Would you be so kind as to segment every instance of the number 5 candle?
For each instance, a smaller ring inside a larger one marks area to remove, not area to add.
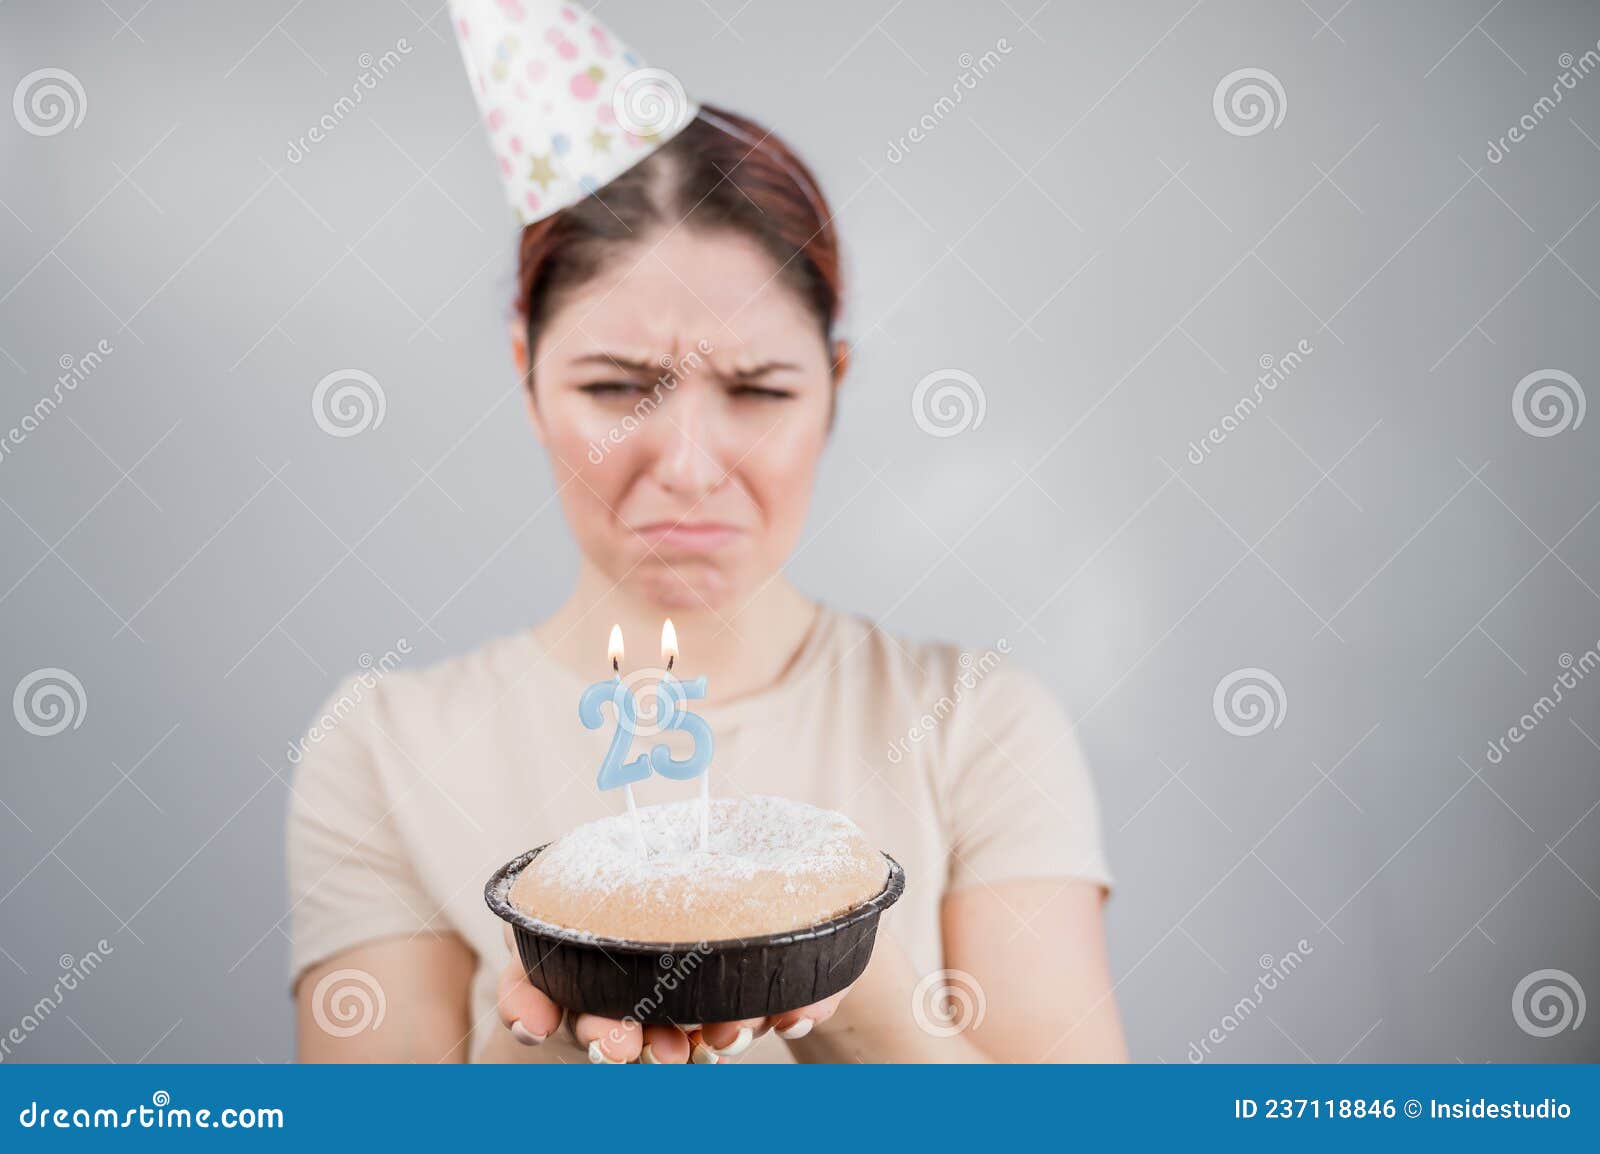
[[[704,719],[688,711],[685,706],[686,701],[704,699],[707,689],[707,678],[703,675],[688,682],[679,681],[672,672],[678,653],[675,629],[669,617],[663,624],[661,645],[664,670],[660,691],[662,716],[660,722],[662,729],[678,729],[692,734],[694,746],[691,756],[681,760],[672,758],[670,749],[664,744],[655,746],[650,752],[649,765],[657,773],[672,780],[689,780],[699,776],[701,806],[699,843],[702,851],[708,850],[710,764],[714,748],[712,732]]]

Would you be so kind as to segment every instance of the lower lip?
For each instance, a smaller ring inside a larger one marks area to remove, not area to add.
[[[662,525],[638,530],[638,535],[653,546],[700,552],[708,552],[722,548],[736,540],[741,534],[740,529],[724,526],[680,526]]]

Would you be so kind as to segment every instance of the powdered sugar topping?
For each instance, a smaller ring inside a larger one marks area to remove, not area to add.
[[[578,826],[541,853],[534,864],[540,875],[562,889],[607,894],[626,888],[647,890],[666,879],[693,877],[698,885],[714,888],[733,886],[760,874],[777,873],[811,881],[842,874],[860,859],[862,832],[842,814],[772,795],[711,801],[708,852],[699,851],[701,801],[691,800],[638,809],[650,855],[641,858],[633,819],[626,813]]]

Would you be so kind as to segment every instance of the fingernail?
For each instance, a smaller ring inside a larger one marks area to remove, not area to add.
[[[691,1033],[702,1028],[700,1023],[689,1024],[685,1023],[683,1024],[678,1024],[677,1028],[685,1034]]]
[[[642,1048],[640,1059],[640,1064],[662,1064],[654,1057],[651,1044],[646,1043]]]
[[[753,1029],[748,1026],[743,1026],[732,1043],[715,1051],[720,1057],[735,1057],[747,1050],[754,1040]]]
[[[548,1035],[535,1034],[527,1029],[519,1018],[511,1023],[510,1030],[518,1042],[526,1046],[536,1046],[542,1044],[546,1039]]]
[[[717,1064],[721,1061],[717,1052],[701,1042],[696,1042],[691,1054],[691,1062],[695,1064]]]
[[[589,1043],[588,1054],[590,1062],[596,1064],[624,1064],[605,1056],[598,1039]]]
[[[787,1028],[776,1031],[780,1037],[786,1040],[793,1040],[801,1038],[809,1034],[814,1026],[813,1019],[803,1018],[796,1023]]]

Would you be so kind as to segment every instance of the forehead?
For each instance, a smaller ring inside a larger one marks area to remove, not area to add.
[[[594,278],[567,297],[549,320],[545,336],[561,342],[561,354],[577,356],[596,346],[645,352],[671,351],[706,340],[727,356],[749,347],[776,348],[816,341],[817,321],[773,260],[757,242],[738,233],[693,231],[681,226],[668,234],[654,234],[618,251]]]

